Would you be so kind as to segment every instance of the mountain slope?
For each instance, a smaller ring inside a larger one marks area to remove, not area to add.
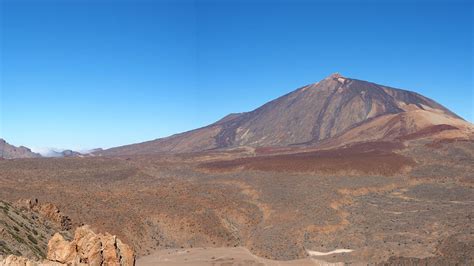
[[[260,147],[265,146],[320,145],[329,143],[335,145],[368,140],[395,139],[433,125],[444,124],[452,125],[457,128],[471,128],[471,125],[446,108],[432,100],[416,93],[355,79],[346,78],[338,74],[334,74],[316,83],[305,86],[272,101],[250,112],[229,115],[211,125],[201,128],[161,139],[109,149],[99,153],[105,155],[193,152],[215,149],[232,148],[242,146]],[[366,126],[365,131],[356,130]]]
[[[108,233],[102,234],[93,232],[90,226],[86,225],[76,228],[75,232],[72,231],[72,224],[69,218],[61,213],[57,207],[50,203],[40,203],[36,200],[20,200],[13,204],[0,200],[0,265],[20,266],[25,265],[87,265],[124,265],[131,266],[135,264],[135,256],[132,249],[115,236]]]
[[[8,159],[23,158],[32,158],[41,157],[41,155],[33,152],[28,148],[22,146],[18,147],[11,145],[5,141],[6,140],[0,138],[0,158]]]
[[[60,231],[64,234],[69,236],[70,222],[69,218],[61,213],[53,204],[45,204],[30,200],[23,200],[13,204],[0,200],[0,256],[5,255],[12,254],[20,256],[24,256],[31,259],[41,259],[46,257],[48,240],[56,231]],[[66,223],[61,224],[61,219],[68,223],[66,227]]]

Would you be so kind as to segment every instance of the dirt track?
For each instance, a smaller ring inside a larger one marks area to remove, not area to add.
[[[229,266],[246,265],[273,266],[281,265],[284,266],[309,266],[328,265],[323,261],[319,261],[315,259],[308,258],[288,261],[278,261],[266,259],[256,256],[251,253],[246,249],[241,247],[235,248],[204,248],[182,249],[170,249],[157,251],[152,254],[138,259],[137,266],[151,266],[163,264],[175,266],[198,265],[198,266],[225,265]]]

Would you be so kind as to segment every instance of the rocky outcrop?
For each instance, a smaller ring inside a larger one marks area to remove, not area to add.
[[[70,265],[74,266],[85,265],[99,266],[104,265],[118,265],[129,266],[135,264],[135,258],[133,250],[127,245],[123,243],[115,236],[107,233],[103,234],[98,234],[92,231],[89,226],[85,225],[76,229],[74,239],[70,241],[66,240],[61,234],[57,233],[49,240],[47,259],[42,261],[36,261],[13,255],[9,255],[3,259],[0,256],[0,265],[23,266],[31,266],[42,265],[46,266],[61,265]]]
[[[57,206],[50,203],[39,203],[38,199],[25,199],[17,201],[14,205],[20,209],[23,210],[33,211],[39,214],[42,218],[55,224],[59,229],[63,231],[72,229],[71,219],[67,216],[60,212]]]
[[[74,261],[74,260],[77,255],[77,253],[75,249],[75,245],[72,245],[71,243],[64,239],[64,237],[60,234],[56,233],[50,240],[48,244],[48,253],[47,258],[53,261],[63,262],[70,261]]]
[[[95,234],[88,225],[76,228],[74,239],[70,241],[65,240],[61,234],[57,233],[51,238],[48,244],[48,252],[47,259],[51,261],[72,265],[78,265],[82,264],[93,265],[134,265],[135,258],[132,249],[127,245],[123,243],[115,236],[107,233],[103,234]]]
[[[18,147],[11,145],[5,141],[6,140],[0,138],[0,158],[8,159],[25,158],[34,158],[41,157],[41,155],[37,153],[32,152],[29,148],[22,146]]]
[[[0,255],[6,256],[12,254],[35,260],[42,259],[46,257],[48,241],[53,234],[59,230],[59,228],[44,218],[36,212],[29,210],[19,208],[8,202],[0,200]],[[68,235],[72,236],[71,232],[67,231],[62,231],[64,235]]]
[[[35,261],[24,257],[13,255],[9,255],[4,258],[3,259],[1,255],[0,258],[0,266],[61,266],[66,264],[59,263],[45,260],[43,261]]]

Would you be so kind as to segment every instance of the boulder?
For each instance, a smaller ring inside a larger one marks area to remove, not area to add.
[[[48,259],[54,261],[65,263],[66,262],[73,261],[77,256],[76,248],[74,244],[70,242],[66,241],[62,235],[57,233],[48,241]]]
[[[123,243],[115,236],[107,233],[103,234],[97,234],[91,230],[89,226],[85,225],[76,229],[73,241],[66,241],[58,232],[50,240],[48,244],[48,252],[47,259],[53,261],[70,265],[90,265],[94,266],[107,265],[126,265],[124,266],[134,265],[135,261],[135,257],[131,248],[127,245]]]

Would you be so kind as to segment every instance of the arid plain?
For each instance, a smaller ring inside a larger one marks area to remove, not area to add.
[[[474,257],[474,127],[434,101],[415,93],[344,77],[334,74],[319,82],[298,89],[250,112],[230,115],[211,125],[162,139],[105,150],[83,157],[57,158],[31,158],[0,160],[0,199],[11,202],[29,198],[54,204],[71,222],[71,229],[87,223],[95,232],[115,234],[136,252],[138,264],[191,265],[259,265],[285,263],[294,265],[326,263],[418,265],[473,264]],[[44,238],[39,248],[45,254]],[[8,148],[17,154],[18,149]]]
[[[323,157],[318,157],[316,151],[288,155],[292,162],[282,165],[280,155],[251,155],[249,150],[227,153],[203,153],[198,155],[102,157],[76,158],[4,160],[0,162],[1,198],[12,201],[24,198],[37,198],[41,201],[54,203],[78,225],[83,223],[92,225],[96,230],[111,232],[132,245],[139,255],[148,255],[159,249],[209,247],[245,247],[255,255],[274,260],[294,260],[308,257],[308,250],[326,252],[338,249],[350,249],[354,252],[318,257],[330,262],[363,262],[380,263],[390,260],[412,260],[416,258],[437,261],[473,262],[473,218],[474,213],[473,162],[474,141],[457,141],[441,143],[419,140],[410,143],[409,147],[381,143],[364,147],[365,151],[355,154],[348,148],[338,149]]]

